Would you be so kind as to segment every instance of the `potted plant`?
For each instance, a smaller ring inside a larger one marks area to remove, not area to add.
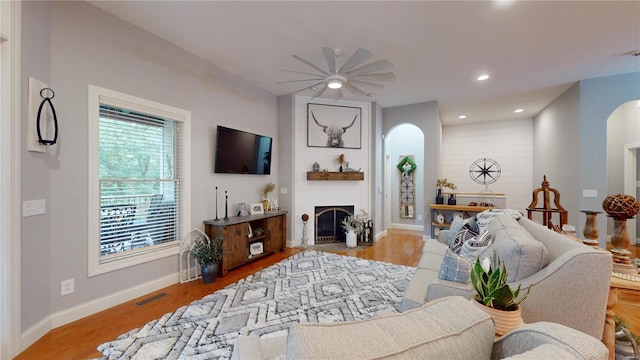
[[[344,218],[341,223],[343,229],[346,233],[346,247],[357,247],[357,239],[364,230],[365,221],[367,220],[368,214],[364,209],[361,209],[361,213],[358,215],[350,215]]]
[[[219,263],[222,259],[224,251],[223,246],[222,236],[217,236],[212,239],[203,236],[199,236],[195,240],[191,249],[191,253],[201,266],[201,271],[203,282],[206,284],[214,282],[218,273]]]
[[[271,210],[270,206],[270,202],[268,196],[275,188],[275,184],[270,182],[264,187],[263,192],[263,200],[262,200],[264,211]]]
[[[478,258],[471,272],[469,281],[476,292],[472,302],[490,315],[494,321],[496,334],[500,336],[513,329],[519,327],[522,323],[520,304],[526,299],[530,291],[530,285],[527,289],[527,292],[521,296],[521,288],[519,284],[515,291],[507,284],[508,273],[506,267],[496,255],[494,262],[489,258],[485,258],[482,262]]]
[[[343,165],[346,161],[345,162],[345,158],[344,154],[340,154],[336,159],[339,165],[339,172],[343,172]]]

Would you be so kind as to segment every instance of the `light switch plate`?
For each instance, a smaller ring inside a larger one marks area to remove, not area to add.
[[[582,192],[583,193],[582,196],[586,198],[592,198],[597,197],[597,190],[595,189],[583,189]]]
[[[43,214],[46,212],[45,204],[45,200],[43,199],[39,199],[37,200],[24,201],[23,204],[23,217],[27,217],[36,215]]]

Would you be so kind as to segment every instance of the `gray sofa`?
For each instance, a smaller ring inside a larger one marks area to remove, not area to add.
[[[291,327],[288,334],[270,338],[256,335],[239,336],[233,351],[232,359],[361,359],[498,359],[608,359],[608,350],[598,339],[559,324],[544,322],[525,325],[496,339],[494,335],[494,326],[489,316],[466,299],[458,296],[434,300],[418,308],[397,314],[386,315],[362,321],[324,324],[315,323],[296,324]]]
[[[543,244],[546,249],[543,267],[539,271],[510,284],[514,287],[520,284],[524,287],[532,285],[530,296],[521,304],[523,321],[528,324],[543,321],[559,323],[598,338],[602,338],[612,265],[612,258],[609,252],[592,248],[570,239],[524,217],[516,221],[522,228],[536,240]],[[443,297],[456,295],[471,298],[475,293],[471,286],[465,283],[443,280],[438,279],[440,267],[448,247],[445,240],[448,234],[442,230],[438,240],[430,239],[425,242],[423,253],[414,277],[407,288],[402,304],[403,311],[420,306],[426,302]],[[503,214],[495,217],[489,226],[489,232],[494,238],[494,247],[500,241],[515,244],[515,251],[522,253],[524,248],[511,238],[514,229],[504,231],[501,221],[507,222],[509,215]]]

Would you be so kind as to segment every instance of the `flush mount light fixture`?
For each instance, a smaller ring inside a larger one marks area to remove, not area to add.
[[[517,113],[520,113],[524,111],[524,109],[520,108],[517,109],[513,112]]]
[[[483,74],[477,77],[478,82],[479,81],[484,81],[490,78],[491,77],[487,74]]]
[[[464,119],[468,116],[464,115],[461,115],[457,118],[462,119]]]
[[[327,88],[328,87],[331,89],[339,89],[342,87],[342,83],[341,81],[337,79],[332,79],[334,80],[330,80],[327,84]]]

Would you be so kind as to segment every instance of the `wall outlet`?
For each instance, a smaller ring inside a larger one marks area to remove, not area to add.
[[[69,295],[70,294],[74,293],[74,280],[73,278],[71,279],[65,280],[61,282],[61,296]]]
[[[422,215],[417,215],[417,221],[422,221]]]
[[[582,196],[586,198],[589,197],[589,198],[593,198],[597,197],[597,190],[595,189],[583,189],[582,192]]]

